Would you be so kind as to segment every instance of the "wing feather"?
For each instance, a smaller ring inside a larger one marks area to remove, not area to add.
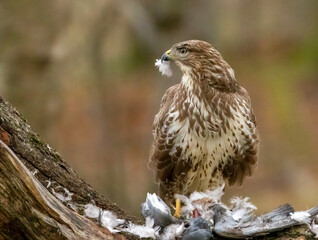
[[[171,130],[171,124],[176,120],[171,117],[171,111],[176,111],[177,109],[173,110],[177,101],[178,96],[179,85],[176,85],[169,88],[165,93],[161,101],[159,113],[155,117],[153,127],[154,140],[151,148],[149,166],[155,173],[155,178],[159,185],[159,193],[164,199],[170,200],[165,197],[169,194],[168,198],[174,195],[178,188],[178,182],[180,179],[180,174],[187,171],[190,167],[187,162],[182,159],[182,149],[174,145],[178,133],[178,129]],[[169,190],[172,193],[168,193]]]
[[[258,134],[256,128],[256,119],[251,105],[251,101],[247,91],[241,86],[238,92],[240,98],[248,105],[247,107],[249,110],[249,114],[246,115],[246,122],[250,122],[249,131],[252,134],[248,135],[243,135],[245,139],[244,148],[246,149],[243,153],[239,153],[233,158],[229,159],[228,163],[224,167],[222,172],[225,179],[227,179],[229,186],[236,184],[241,185],[243,180],[246,176],[252,176],[252,171],[257,165],[258,151],[259,143]]]

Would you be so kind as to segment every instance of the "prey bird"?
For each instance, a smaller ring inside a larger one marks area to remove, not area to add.
[[[252,175],[252,169],[256,166],[257,160],[259,140],[257,131],[255,118],[248,93],[237,81],[233,70],[216,49],[206,42],[198,40],[190,40],[175,44],[162,55],[161,62],[167,63],[174,62],[181,70],[183,75],[180,83],[169,88],[165,93],[161,102],[159,111],[154,120],[153,127],[154,140],[151,148],[150,167],[154,169],[156,181],[159,185],[159,196],[168,204],[174,203],[174,194],[188,195],[195,191],[201,191],[212,190],[224,184],[231,185],[236,183],[241,185],[244,177]],[[179,217],[181,212],[180,205],[180,200],[176,199],[176,211],[175,216]]]

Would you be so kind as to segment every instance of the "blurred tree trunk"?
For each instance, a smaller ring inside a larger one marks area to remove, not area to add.
[[[113,234],[96,222],[83,216],[84,204],[93,203],[105,210],[110,210],[120,218],[135,223],[140,223],[135,217],[131,216],[109,201],[80,178],[60,156],[60,155],[47,144],[40,140],[38,135],[33,132],[21,115],[9,104],[0,97],[0,197],[0,239],[41,239],[45,240],[56,239],[139,239],[134,236],[126,234]],[[271,234],[261,239],[313,239],[312,235],[305,226],[298,226]],[[67,199],[71,194],[71,198]]]

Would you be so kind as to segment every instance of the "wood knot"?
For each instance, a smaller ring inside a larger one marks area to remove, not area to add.
[[[11,139],[10,134],[1,127],[0,128],[0,140],[4,142],[7,146],[10,146],[11,142]]]

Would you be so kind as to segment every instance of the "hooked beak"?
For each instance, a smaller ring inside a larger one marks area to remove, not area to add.
[[[169,57],[171,50],[169,50],[167,51],[163,54],[161,58],[161,62],[166,61],[168,61],[172,59]]]

